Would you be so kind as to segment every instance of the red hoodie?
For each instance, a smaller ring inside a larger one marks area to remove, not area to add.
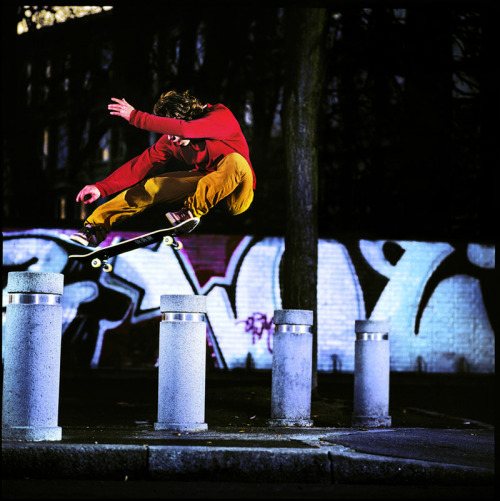
[[[201,118],[190,121],[160,117],[136,110],[132,111],[129,123],[139,128],[158,133],[164,134],[156,143],[141,154],[124,164],[103,180],[96,183],[102,196],[110,195],[129,187],[139,182],[173,158],[180,160],[191,166],[193,170],[199,170],[206,173],[214,171],[220,160],[229,154],[236,152],[242,155],[248,162],[252,169],[254,190],[256,183],[255,174],[250,162],[248,145],[237,120],[228,108],[221,104],[212,105],[208,104],[206,113]],[[176,145],[168,139],[168,135],[192,140],[187,146]]]

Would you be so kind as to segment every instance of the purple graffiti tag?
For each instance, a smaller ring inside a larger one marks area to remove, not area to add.
[[[236,321],[236,324],[245,323],[245,333],[252,333],[252,344],[255,344],[257,337],[260,341],[265,330],[267,333],[267,347],[269,352],[272,353],[271,342],[271,338],[273,331],[273,323],[274,317],[271,317],[268,321],[267,315],[259,312],[254,312],[252,316],[248,317],[246,320]]]

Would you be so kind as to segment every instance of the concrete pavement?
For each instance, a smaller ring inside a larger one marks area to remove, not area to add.
[[[2,441],[2,478],[11,482],[26,479],[73,481],[108,481],[179,482],[235,483],[279,485],[340,485],[486,486],[494,484],[494,430],[488,405],[479,405],[486,395],[494,399],[489,378],[417,378],[410,376],[393,378],[392,428],[364,429],[346,427],[351,411],[348,398],[352,391],[352,379],[348,376],[328,378],[319,384],[322,395],[334,394],[343,398],[322,397],[312,402],[316,425],[310,428],[272,427],[264,426],[269,412],[269,374],[212,374],[207,382],[207,416],[208,430],[195,433],[155,431],[153,426],[156,416],[156,374],[119,372],[104,377],[93,372],[62,380],[60,423],[63,433],[62,441],[29,443]],[[408,403],[428,403],[431,409],[411,408]],[[481,399],[473,400],[480,388],[485,389]],[[476,420],[456,417],[458,413],[471,416]],[[324,422],[339,423],[323,427]]]
[[[246,482],[287,482],[353,484],[461,484],[489,484],[494,482],[494,432],[490,429],[454,429],[396,428],[367,430],[322,428],[254,428],[250,429],[218,428],[196,433],[159,432],[146,425],[137,427],[63,428],[63,439],[59,442],[2,442],[2,478],[137,480],[182,480]]]

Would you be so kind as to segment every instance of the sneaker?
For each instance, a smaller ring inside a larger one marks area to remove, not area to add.
[[[191,219],[194,219],[194,214],[188,208],[183,208],[178,211],[166,213],[166,217],[173,226],[177,226],[182,223]]]
[[[83,245],[89,247],[97,247],[101,242],[105,240],[107,233],[103,227],[99,226],[95,226],[89,223],[85,222],[83,228],[78,232],[70,236],[70,239]]]

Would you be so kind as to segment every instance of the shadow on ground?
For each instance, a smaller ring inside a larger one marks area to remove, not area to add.
[[[392,373],[390,387],[390,412],[393,427],[455,428],[482,427],[481,423],[494,424],[494,375],[450,374],[418,374]],[[157,369],[115,371],[98,369],[75,372],[64,372],[61,377],[60,426],[127,426],[141,424],[152,424],[157,420],[158,378]],[[232,370],[228,371],[208,371],[206,385],[206,421],[209,426],[242,428],[266,426],[271,412],[271,371]],[[350,427],[353,401],[353,374],[327,374],[319,373],[318,378],[318,388],[312,392],[311,416],[316,427]]]

